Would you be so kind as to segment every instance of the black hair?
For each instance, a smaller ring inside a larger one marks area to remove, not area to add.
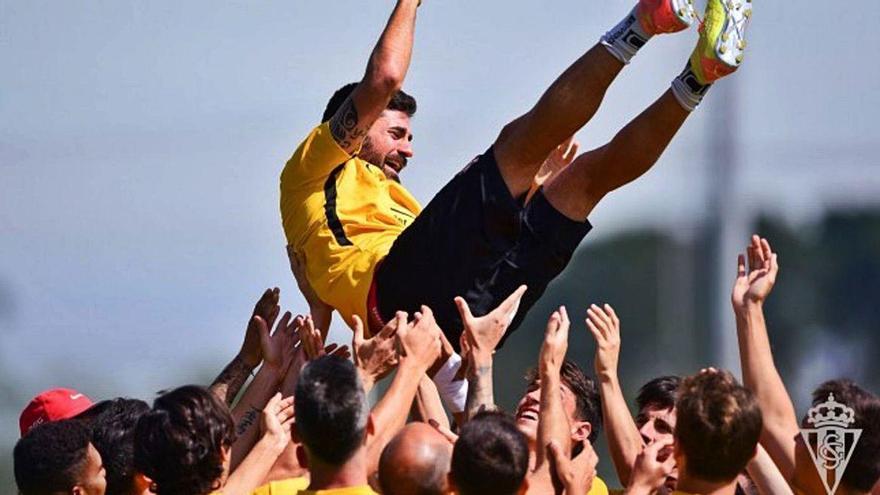
[[[129,495],[135,492],[134,479],[135,474],[134,457],[134,438],[136,425],[140,417],[150,411],[149,405],[141,400],[125,398],[117,398],[109,400],[101,401],[87,411],[92,432],[92,443],[101,455],[106,472],[106,495]]]
[[[357,371],[350,361],[334,356],[324,356],[309,363],[303,370],[299,378],[295,391],[296,429],[310,456],[314,456],[325,463],[336,466],[343,465],[363,444],[369,412],[364,390]]]
[[[856,491],[865,493],[870,492],[872,488],[880,479],[880,398],[864,389],[849,379],[839,379],[825,382],[818,387],[813,393],[813,406],[826,402],[832,393],[835,401],[853,409],[855,422],[848,427],[863,430],[843,474],[841,480],[841,484]]]
[[[649,408],[664,410],[672,409],[675,406],[676,394],[682,380],[680,376],[671,375],[658,377],[651,380],[644,384],[640,389],[636,398],[637,407],[639,411]]]
[[[327,122],[333,117],[345,101],[360,83],[354,82],[345,85],[338,89],[331,97],[324,111],[322,118],[322,122]],[[394,95],[387,105],[386,109],[404,112],[411,118],[416,112],[417,108],[416,100],[410,95],[399,89]]]
[[[594,443],[598,437],[603,424],[601,397],[596,384],[594,380],[585,374],[577,364],[566,359],[561,366],[561,379],[563,384],[572,391],[576,401],[575,418],[581,421],[585,421],[591,423],[591,432],[589,436],[590,443]],[[525,378],[531,387],[538,379],[537,370],[531,369]]]
[[[490,493],[501,495],[518,493],[528,469],[529,455],[527,440],[511,418],[501,412],[481,412],[463,426],[454,447],[451,462],[451,474],[459,493],[463,495],[472,495]]]
[[[88,448],[90,443],[89,430],[82,422],[72,419],[44,423],[32,429],[16,443],[13,454],[15,482],[21,495],[47,495],[58,492],[68,492],[79,483],[82,472],[87,462]]]
[[[158,495],[206,495],[219,489],[224,470],[223,461],[223,450],[230,448],[235,439],[233,419],[227,406],[208,390],[200,386],[188,385],[160,395],[154,402],[152,409],[138,419],[135,431],[135,448],[134,457],[136,469],[153,481],[153,491]]]

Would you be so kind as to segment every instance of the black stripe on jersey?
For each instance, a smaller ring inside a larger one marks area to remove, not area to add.
[[[325,199],[324,209],[328,224],[337,242],[341,246],[351,246],[354,244],[347,238],[342,224],[336,212],[337,192],[336,180],[345,165],[345,162],[335,168],[328,177],[324,185]]]

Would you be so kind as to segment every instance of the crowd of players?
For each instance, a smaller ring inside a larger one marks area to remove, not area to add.
[[[778,258],[766,240],[755,236],[739,260],[732,298],[742,365],[742,385],[730,372],[708,368],[688,377],[662,376],[649,381],[639,390],[633,418],[618,379],[618,355],[626,328],[610,305],[590,305],[584,322],[572,326],[565,306],[549,316],[538,361],[524,383],[524,393],[514,411],[502,411],[493,403],[493,355],[526,288],[520,288],[491,313],[475,318],[463,299],[456,300],[465,328],[461,341],[461,365],[457,370],[438,365],[450,348],[428,307],[413,315],[401,313],[379,333],[368,338],[358,323],[351,346],[324,346],[327,330],[311,318],[280,312],[278,289],[267,290],[256,304],[241,349],[210,386],[188,385],[160,393],[151,406],[138,399],[116,398],[93,403],[75,390],[57,389],[38,395],[22,412],[21,437],[14,450],[15,479],[20,494],[139,495],[280,494],[450,494],[587,493],[792,494],[827,494],[812,456],[817,447],[799,433],[799,427],[809,427],[813,412],[799,419],[774,363],[762,308],[779,272]],[[867,494],[880,488],[880,398],[849,380],[838,379],[819,384],[813,392],[813,405],[844,418],[852,411],[849,427],[862,430],[836,488],[838,494]],[[590,331],[596,343],[593,377],[565,356],[570,331]],[[610,489],[595,473],[599,460],[592,445],[604,430],[620,489]],[[442,391],[444,383],[460,381],[468,384],[463,402]],[[388,386],[372,407],[368,398],[375,384],[387,378]]]

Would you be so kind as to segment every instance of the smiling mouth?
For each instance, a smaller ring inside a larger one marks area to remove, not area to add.
[[[537,411],[532,409],[525,409],[518,413],[516,417],[517,420],[523,420],[538,421],[539,417]]]

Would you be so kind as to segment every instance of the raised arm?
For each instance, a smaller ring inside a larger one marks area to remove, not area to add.
[[[737,276],[732,293],[732,302],[735,314],[744,385],[756,394],[763,416],[763,429],[760,441],[787,480],[792,480],[795,462],[795,438],[799,433],[798,424],[794,406],[774,363],[763,311],[763,303],[772,290],[779,270],[778,258],[766,240],[754,235],[747,250],[748,270],[746,266],[746,256],[740,255],[738,259]]]
[[[278,303],[280,293],[278,288],[266,290],[256,304],[251,318],[246,329],[245,339],[239,352],[214,380],[209,389],[230,407],[238,393],[254,369],[262,362],[265,349],[269,344],[269,329],[274,323],[280,311]]]
[[[232,447],[231,467],[236,467],[245,457],[259,438],[259,425],[260,413],[276,393],[295,354],[295,346],[299,340],[298,331],[303,321],[302,317],[293,318],[287,311],[281,318],[271,336],[263,356],[264,364],[245,391],[241,399],[232,411],[236,426],[236,440]],[[260,332],[268,335],[268,329],[264,329]]]
[[[493,356],[495,349],[512,321],[516,310],[527,288],[523,284],[496,308],[486,315],[479,317],[473,316],[467,303],[463,298],[457,297],[455,301],[463,323],[464,329],[461,340],[462,355],[465,361],[468,389],[465,412],[466,421],[470,419],[484,408],[495,409],[493,386]]]
[[[596,350],[594,366],[599,383],[605,429],[608,441],[608,448],[619,479],[624,486],[628,486],[632,468],[644,445],[641,436],[626,404],[618,376],[618,365],[621,340],[620,335],[620,321],[612,307],[606,303],[602,308],[594,304],[588,309],[586,323],[596,342]]]
[[[280,394],[275,394],[268,402],[262,411],[260,429],[262,433],[260,439],[253,448],[247,453],[247,457],[232,472],[222,490],[223,495],[247,495],[251,493],[259,486],[263,484],[277,458],[285,450],[291,439],[291,427],[294,420],[293,397],[282,399]]]
[[[387,392],[371,411],[374,425],[374,433],[368,440],[369,474],[377,470],[381,453],[388,441],[404,426],[419,385],[421,378],[432,364],[439,358],[441,344],[439,336],[441,332],[434,319],[433,314],[429,308],[422,306],[421,318],[413,325],[406,322],[406,313],[398,313],[397,318],[404,320],[398,322],[396,335],[399,351],[399,363],[398,370]]]
[[[384,31],[372,53],[363,78],[330,121],[331,133],[340,147],[350,154],[355,154],[359,149],[369,129],[388,104],[396,92],[402,87],[411,59],[417,8],[421,0],[398,0]]]
[[[560,454],[569,456],[571,452],[571,428],[563,407],[560,391],[562,385],[561,370],[567,350],[570,322],[565,307],[563,305],[549,317],[546,328],[544,341],[540,350],[538,367],[541,390],[540,395],[540,406],[537,436],[538,447],[537,452],[536,470],[540,470],[546,466],[546,448],[551,441],[555,442]]]

